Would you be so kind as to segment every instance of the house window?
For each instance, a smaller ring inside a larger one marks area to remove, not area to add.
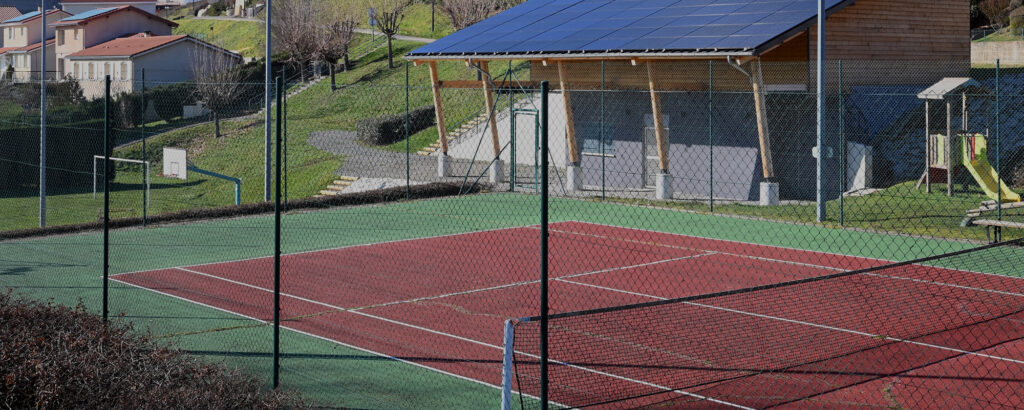
[[[79,63],[75,62],[73,65],[73,77],[77,79],[80,79]]]
[[[110,67],[110,63],[108,62],[106,63],[104,63],[104,68],[103,75],[111,75],[113,74]]]
[[[65,42],[65,32],[66,31],[62,30],[58,32],[58,38],[57,45],[59,46],[63,46]]]
[[[79,39],[79,33],[80,29],[75,29],[74,32],[74,39],[77,40]]]
[[[603,136],[601,133],[601,128],[600,124],[594,123],[584,123],[576,130],[582,131],[583,141],[582,154],[586,156],[601,156],[614,157],[616,153],[615,148],[615,143],[614,127],[610,124],[605,124],[605,130]]]
[[[121,62],[121,67],[120,71],[121,71],[120,75],[122,80],[126,80],[128,79],[127,70],[127,63],[125,62]]]
[[[94,70],[94,63],[89,62],[91,63],[88,64],[88,78],[89,80],[93,80],[95,79]]]

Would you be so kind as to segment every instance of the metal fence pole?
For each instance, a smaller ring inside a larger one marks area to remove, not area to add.
[[[848,170],[847,155],[846,149],[847,145],[845,134],[844,113],[845,109],[843,91],[843,60],[838,60],[839,112],[840,159],[841,174],[840,172],[840,185],[841,187],[839,197],[839,222],[840,226],[845,226],[845,209],[844,194],[848,188],[847,181],[848,177],[847,174]]]
[[[709,155],[709,211],[714,214],[714,165],[713,116],[713,102],[714,70],[714,65],[713,61],[709,61],[709,78],[708,101],[708,121]]]
[[[996,65],[996,84],[995,89],[996,109],[995,132],[995,162],[996,174],[1001,176],[998,179],[997,200],[997,220],[1002,220],[1002,177],[1000,145],[1000,136],[1001,108],[1000,104],[1001,82],[1000,74],[1001,68],[1001,61],[997,58]],[[995,241],[1001,241],[1001,229],[995,228]]]
[[[46,9],[45,4],[41,1],[40,13],[41,21],[41,43],[40,54],[42,57],[40,60],[40,147],[39,186],[39,228],[46,227],[46,187],[47,177],[46,170],[47,166],[46,149],[47,94],[46,89],[46,39],[47,35]]]
[[[109,303],[108,304],[109,272],[109,252],[110,248],[109,235],[109,196],[110,190],[109,184],[111,168],[110,163],[111,146],[110,141],[110,92],[111,80],[109,75],[105,75],[105,79],[103,136],[104,140],[104,190],[103,221],[103,273],[102,296],[102,315],[104,323],[108,321]]]
[[[818,0],[818,19],[817,55],[817,129],[816,144],[817,148],[816,169],[816,222],[824,222],[827,217],[827,212],[825,206],[824,168],[825,146],[824,136],[825,132],[823,122],[825,80],[824,63],[826,57],[825,52],[825,13],[824,0]]]
[[[148,161],[148,157],[146,149],[146,114],[147,110],[145,96],[146,89],[145,84],[145,70],[144,67],[141,71],[141,109],[142,113],[141,124],[142,148],[142,156],[144,162]],[[142,226],[145,227],[147,222],[147,208],[149,191],[148,186],[143,192],[142,217]],[[145,177],[149,178],[148,168]]]
[[[279,384],[280,358],[280,279],[281,257],[281,188],[282,124],[281,114],[282,108],[282,78],[278,75],[276,82],[277,115],[276,122],[276,142],[275,146],[276,156],[274,222],[274,265],[273,336],[273,388],[278,388]]]
[[[548,403],[548,318],[549,311],[548,306],[548,206],[548,110],[549,82],[544,80],[541,84],[541,173],[541,193],[540,214],[541,224],[540,251],[541,255],[540,266],[541,273],[540,294],[541,325],[540,334],[541,353],[540,364],[541,393],[540,397],[542,409],[546,410],[549,408]]]
[[[407,200],[411,198],[411,174],[410,165],[411,167],[410,150],[410,64],[407,60],[405,64],[405,121],[406,163],[406,198]]]
[[[286,66],[282,66],[282,71],[281,75],[283,84],[282,90],[278,90],[281,97],[278,101],[283,107],[279,111],[279,118],[283,125],[283,131],[282,142],[283,154],[282,158],[283,162],[283,169],[281,170],[283,183],[283,209],[287,212],[288,204],[288,133],[287,129],[288,123],[287,113],[288,115],[287,104],[288,99],[286,89],[287,85]]]
[[[266,21],[265,28],[265,119],[265,161],[264,172],[265,176],[264,187],[264,201],[270,201],[271,196],[271,108],[273,95],[271,94],[272,80],[272,9],[271,0],[266,1],[266,10],[265,17]]]
[[[601,117],[600,121],[601,167],[601,195],[602,199],[606,199],[606,155],[605,146],[606,142],[605,105],[606,79],[606,62],[602,59],[601,66]]]

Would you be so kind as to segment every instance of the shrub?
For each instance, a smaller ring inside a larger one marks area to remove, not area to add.
[[[194,99],[192,89],[192,85],[188,83],[179,83],[177,84],[165,85],[146,90],[147,98],[152,104],[157,115],[164,121],[170,121],[183,115],[183,107],[194,103]]]
[[[305,406],[295,393],[270,391],[262,387],[262,382],[218,365],[208,364],[159,344],[133,330],[130,325],[106,325],[99,317],[86,313],[81,304],[75,308],[13,299],[10,291],[0,294],[0,371],[0,407],[15,408],[277,408]]]
[[[357,139],[361,142],[372,145],[386,145],[405,139],[405,133],[406,115],[403,113],[361,120],[356,125]],[[433,125],[435,120],[434,106],[427,106],[412,110],[409,114],[409,122],[410,126],[409,135],[414,134]]]

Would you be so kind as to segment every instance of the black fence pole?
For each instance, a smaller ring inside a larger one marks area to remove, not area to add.
[[[147,181],[149,169],[148,164],[148,157],[146,149],[146,114],[147,110],[145,96],[146,89],[145,84],[145,71],[144,67],[141,71],[141,113],[142,111],[141,122],[142,150],[142,155],[144,163],[144,182]],[[143,190],[142,219],[142,226],[145,227],[147,222],[147,214],[148,198],[149,194],[148,189],[149,187],[147,183]]]
[[[276,111],[276,138],[275,145],[276,155],[274,223],[274,264],[273,339],[273,388],[278,388],[279,384],[280,356],[280,290],[281,244],[281,203],[282,135],[282,79],[279,75],[276,79],[276,96],[277,102]]]
[[[109,272],[109,251],[110,247],[109,238],[109,178],[111,170],[110,163],[110,117],[109,113],[110,109],[110,97],[111,79],[109,75],[105,75],[105,80],[104,107],[104,123],[103,127],[104,149],[104,171],[103,175],[104,181],[103,230],[103,273],[102,296],[102,315],[104,323],[108,321],[109,303],[108,304]]]
[[[548,298],[548,189],[548,111],[549,85],[548,80],[541,83],[541,175],[541,234],[540,240],[541,244],[540,252],[541,256],[540,267],[541,272],[540,293],[540,314],[541,318],[540,341],[541,346],[540,371],[541,392],[540,397],[542,408],[548,410],[548,317],[549,313]]]
[[[405,120],[406,164],[406,198],[407,200],[411,198],[411,161],[410,157],[411,153],[410,148],[410,80],[410,63],[407,61],[405,65]]]

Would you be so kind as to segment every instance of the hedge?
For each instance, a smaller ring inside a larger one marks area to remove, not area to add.
[[[366,144],[379,146],[388,145],[404,139],[406,134],[406,113],[401,113],[362,120],[358,121],[356,126],[357,140]],[[412,135],[435,124],[435,111],[433,106],[427,106],[412,110],[409,114],[409,135]]]

